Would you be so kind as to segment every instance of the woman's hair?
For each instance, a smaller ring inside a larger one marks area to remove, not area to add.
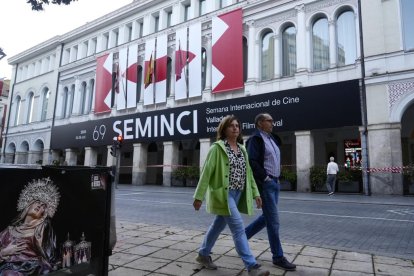
[[[234,120],[239,124],[240,132],[237,138],[237,142],[241,144],[243,144],[243,140],[241,132],[241,123],[238,118],[234,115],[226,115],[221,121],[217,129],[217,141],[226,139],[225,132],[226,130]]]

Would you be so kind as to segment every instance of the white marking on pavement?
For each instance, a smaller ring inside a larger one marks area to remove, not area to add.
[[[414,215],[414,210],[408,209],[401,209],[397,210],[387,210],[387,212],[389,212],[400,215]]]
[[[117,196],[121,196],[136,195],[140,195],[144,193],[141,192],[137,192],[135,193],[120,194],[117,194]]]
[[[164,204],[182,205],[184,205],[188,206],[188,205],[192,206],[192,203],[179,203],[175,202],[161,201],[147,200],[137,199],[121,198],[115,198],[117,199],[125,201],[126,200],[130,201],[145,202],[155,203]]]
[[[294,214],[311,215],[317,216],[336,217],[345,218],[358,219],[362,219],[381,220],[387,221],[404,222],[410,222],[414,223],[414,220],[410,220],[392,219],[384,218],[366,217],[353,216],[339,215],[332,215],[328,214],[312,213],[298,212],[288,211],[278,211],[281,213],[289,213]]]
[[[338,215],[327,214],[317,213],[295,212],[293,211],[278,211],[281,213],[297,214],[304,215],[322,216],[329,217],[349,218],[350,219],[362,219],[381,220],[385,221],[402,222],[407,222],[414,223],[414,220],[389,219],[387,218],[365,217],[356,216]],[[188,206],[192,206],[192,203],[182,203],[178,202],[162,201],[146,200],[140,199],[136,199],[120,197],[116,197],[116,199],[123,200],[123,201],[128,200],[128,201],[145,202],[162,204],[181,205]],[[129,194],[124,194],[127,195],[140,194],[138,193],[133,193]],[[388,210],[391,211],[393,210]]]

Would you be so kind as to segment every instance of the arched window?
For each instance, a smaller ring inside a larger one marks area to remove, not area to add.
[[[32,92],[30,92],[28,96],[27,107],[27,114],[26,123],[31,123],[33,120],[34,101],[34,93]]]
[[[82,82],[81,85],[81,93],[80,114],[87,114],[87,112],[88,112],[86,108],[87,106],[87,87],[86,82]]]
[[[64,118],[66,117],[68,112],[66,111],[68,110],[67,105],[69,97],[69,92],[67,87],[64,87],[63,97],[62,104],[62,112],[61,117]]]
[[[21,97],[19,96],[16,97],[15,108],[15,113],[14,124],[15,126],[19,125],[20,121],[21,104]]]
[[[355,17],[353,11],[345,11],[338,16],[337,21],[337,54],[338,66],[341,66],[355,63],[356,58],[356,40]]]
[[[47,116],[47,112],[50,95],[50,91],[47,87],[43,89],[42,98],[42,102],[41,117],[41,121],[45,121]]]
[[[320,18],[313,23],[312,30],[312,39],[313,61],[313,69],[317,71],[320,70],[326,70],[329,66],[329,35],[328,22],[327,18]]]
[[[247,81],[248,73],[248,42],[246,38],[246,37],[243,36],[243,81],[245,82]]]
[[[414,18],[413,14],[414,6],[414,1],[410,0],[401,0],[401,14],[403,33],[404,44],[404,48],[406,51],[410,51],[414,50]]]
[[[264,80],[268,80],[273,78],[274,74],[274,41],[273,34],[272,32],[268,32],[263,35],[261,43],[261,79]]]
[[[288,26],[283,30],[282,37],[282,65],[283,63],[282,74],[284,76],[292,76],[296,71],[296,28],[293,26]]]
[[[206,86],[206,81],[207,63],[207,56],[206,49],[204,48],[202,48],[201,58],[202,60],[201,76],[202,86],[202,90],[204,90]]]

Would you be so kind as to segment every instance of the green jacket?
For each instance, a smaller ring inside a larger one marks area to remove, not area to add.
[[[228,197],[229,175],[230,171],[229,162],[225,147],[224,142],[221,140],[216,142],[211,146],[205,161],[196,190],[195,191],[193,198],[203,201],[206,194],[206,208],[207,212],[218,215],[231,215],[228,206]],[[254,179],[252,171],[248,161],[247,151],[243,145],[239,144],[245,158],[247,167],[246,172],[246,184],[238,204],[238,208],[241,213],[252,215],[253,213],[253,205],[254,199],[260,195]]]

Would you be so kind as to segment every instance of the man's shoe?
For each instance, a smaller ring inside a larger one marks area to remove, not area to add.
[[[257,264],[255,265],[249,269],[248,270],[248,275],[251,276],[266,276],[270,275],[270,272],[266,270],[263,270],[261,269],[259,264]]]
[[[217,265],[214,264],[212,260],[211,256],[203,256],[199,254],[198,255],[196,258],[196,261],[202,265],[207,269],[211,270],[215,270],[217,269]]]
[[[329,192],[328,195],[333,195],[335,193],[333,192]]]
[[[274,260],[273,259],[273,264],[277,267],[283,269],[283,270],[292,271],[296,270],[296,265],[292,263],[290,263],[285,257],[281,257]]]

